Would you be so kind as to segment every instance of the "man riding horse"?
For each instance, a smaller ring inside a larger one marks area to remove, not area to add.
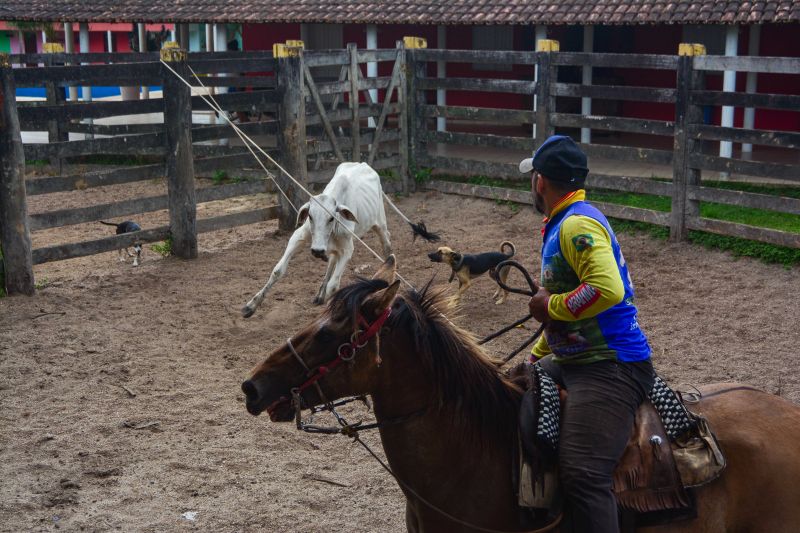
[[[586,155],[570,137],[555,135],[547,139],[531,157],[520,162],[520,173],[530,173],[536,209],[544,215],[541,279],[541,287],[529,303],[530,313],[545,326],[544,334],[534,346],[531,357],[569,393],[562,415],[558,460],[560,478],[574,532],[619,532],[617,506],[612,489],[612,476],[631,434],[636,410],[646,398],[655,380],[648,342],[638,323],[632,282],[617,239],[605,216],[595,207],[585,201],[584,185],[588,171]]]

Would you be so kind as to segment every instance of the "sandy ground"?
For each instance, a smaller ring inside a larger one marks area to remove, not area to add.
[[[344,437],[313,436],[246,414],[239,386],[249,369],[319,311],[311,302],[324,271],[322,263],[303,252],[252,319],[241,319],[238,309],[262,285],[288,240],[269,222],[200,236],[200,257],[192,262],[160,257],[147,246],[142,266],[119,263],[114,253],[42,265],[34,270],[41,287],[36,296],[0,299],[0,531],[145,531],[404,532],[404,499],[396,485],[365,452]],[[655,365],[674,385],[736,380],[748,382],[800,404],[798,269],[789,270],[689,245],[660,242],[639,234],[621,234],[620,239],[636,283],[641,323],[653,344]],[[514,241],[523,262],[536,271],[539,218],[528,207],[517,210],[488,201],[420,192],[398,202],[403,211],[441,233],[449,246],[470,252],[493,250],[506,238]],[[491,303],[492,282],[482,277],[465,296],[459,321],[481,336],[526,313],[525,298],[512,296],[503,307]],[[393,213],[388,219],[402,275],[419,287],[435,273],[445,283],[450,272],[425,258],[432,245],[412,241],[407,229]],[[31,198],[30,212],[159,193],[164,183],[157,182]],[[34,233],[35,247],[108,235],[112,229],[92,223]],[[273,202],[266,197],[205,206],[200,217]],[[359,246],[347,274],[373,272],[377,262]],[[528,332],[519,331],[490,346],[497,356],[513,348]],[[146,228],[166,223],[165,212],[135,218]],[[380,449],[377,435],[363,435],[366,441]],[[370,235],[366,242],[377,247],[377,239]]]

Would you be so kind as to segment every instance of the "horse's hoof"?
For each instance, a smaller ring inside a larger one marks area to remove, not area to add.
[[[248,318],[252,316],[254,314],[255,310],[254,308],[250,308],[250,307],[246,305],[241,310],[243,318]]]

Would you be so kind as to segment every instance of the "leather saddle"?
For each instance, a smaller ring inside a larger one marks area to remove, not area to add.
[[[706,474],[703,483],[717,477],[725,465],[718,448],[699,454],[693,448],[688,456],[683,440],[698,441],[688,436],[671,443],[666,433],[660,415],[649,400],[642,404],[636,414],[634,427],[623,455],[614,474],[613,487],[621,511],[636,515],[636,525],[651,525],[695,516],[694,499],[686,487],[698,485],[696,476],[682,480],[682,475],[687,478],[687,472],[697,472],[698,463],[706,460],[719,463],[713,473]],[[521,506],[539,508],[550,507],[557,498],[557,458],[555,451],[543,446],[537,432],[539,398],[534,375],[528,371],[526,377],[514,371],[516,382],[526,390],[520,410],[520,456],[519,501]],[[561,404],[568,401],[566,391],[560,390]],[[699,426],[706,426],[701,418]]]

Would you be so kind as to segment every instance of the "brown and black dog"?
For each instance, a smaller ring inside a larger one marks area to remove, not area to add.
[[[503,241],[500,246],[500,252],[490,252],[478,254],[464,254],[456,252],[447,246],[439,247],[436,252],[429,252],[428,256],[432,262],[446,263],[451,267],[452,271],[449,281],[457,277],[459,282],[459,288],[455,299],[459,301],[464,292],[469,288],[472,279],[481,275],[496,267],[499,263],[512,257],[515,253],[515,246],[509,241]],[[499,287],[491,298],[496,299],[495,304],[503,304],[507,296],[507,292]],[[499,279],[505,284],[510,269],[504,266],[498,273]],[[504,252],[506,248],[510,249],[509,253]]]

